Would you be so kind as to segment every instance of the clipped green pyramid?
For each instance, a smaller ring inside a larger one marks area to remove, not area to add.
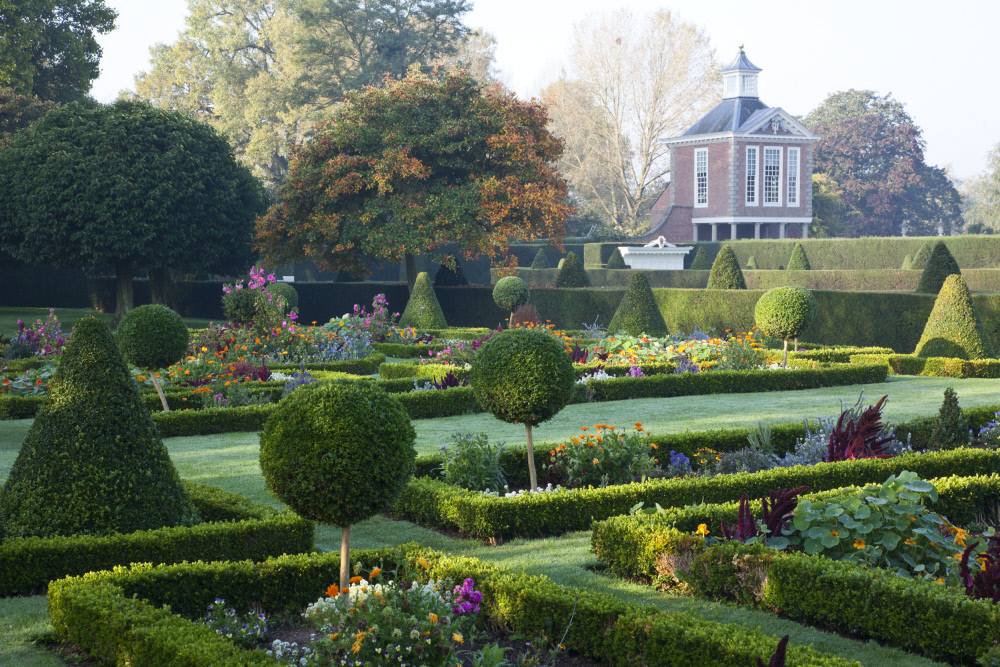
[[[530,266],[531,269],[548,269],[549,267],[548,260],[543,248],[539,248]]]
[[[799,243],[795,243],[789,262],[787,270],[793,271],[796,270],[811,270],[811,268],[803,246]]]
[[[961,274],[958,264],[943,241],[937,241],[923,270],[916,292],[921,293],[938,294],[947,277],[954,274]]]
[[[912,256],[908,254],[904,258],[901,268],[901,270],[913,270],[913,260]]]
[[[748,260],[746,265],[747,270],[758,270],[759,268],[755,256],[751,255]]]
[[[944,284],[940,290],[915,352],[918,357],[943,357],[968,359],[994,358],[994,351],[989,339],[984,333],[982,323],[975,308],[965,281],[961,275],[952,274],[945,279]]]
[[[735,254],[730,246],[724,246],[717,256],[712,266],[708,282],[707,289],[747,289],[743,274]]]
[[[709,270],[712,268],[712,264],[708,259],[703,246],[699,246],[692,261],[690,270]]]
[[[105,323],[91,316],[78,321],[51,381],[48,397],[37,415],[0,494],[0,520],[7,537],[47,537],[77,535],[105,535],[196,524],[200,517],[185,490],[138,389]]]
[[[655,336],[666,336],[668,332],[665,322],[656,302],[645,273],[634,273],[618,307],[608,326],[609,334],[621,331],[634,336],[645,334]]]
[[[618,248],[615,248],[608,260],[606,267],[608,269],[616,269],[621,270],[629,268],[624,261],[622,256]]]
[[[454,262],[455,270],[451,269],[445,261],[441,264],[435,276],[434,283],[435,286],[443,287],[464,286],[469,284],[464,272],[455,255],[451,252],[447,257]]]
[[[922,270],[925,266],[931,255],[932,249],[929,243],[924,243],[913,257],[912,262],[912,269],[917,270]]]
[[[555,287],[560,288],[572,288],[591,287],[590,279],[582,264],[574,252],[569,252],[561,266],[555,282]]]
[[[419,329],[442,329],[448,326],[444,315],[431,283],[429,276],[426,272],[420,272],[416,278],[413,290],[408,301],[405,309],[399,321],[399,327],[413,327]]]

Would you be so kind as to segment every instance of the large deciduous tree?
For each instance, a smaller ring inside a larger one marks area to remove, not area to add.
[[[628,233],[638,232],[645,222],[644,216],[662,189],[669,172],[668,151],[658,139],[680,133],[720,101],[719,68],[706,33],[665,10],[639,16],[625,10],[595,15],[576,25],[570,49],[569,66],[562,78],[543,92],[551,100],[552,131],[565,140],[568,148],[558,167],[567,177],[574,200],[582,209],[595,211],[607,225]]]
[[[1000,232],[1000,143],[989,152],[987,170],[982,174],[967,180],[964,184],[965,203],[967,207],[964,217],[966,231],[970,233],[995,233]]]
[[[278,203],[257,224],[257,247],[272,265],[311,259],[324,269],[366,273],[366,258],[397,261],[405,257],[410,288],[416,278],[413,254],[430,254],[437,261],[445,261],[444,244],[455,243],[466,256],[485,255],[497,261],[511,238],[529,239],[560,235],[567,212],[566,186],[553,165],[562,152],[562,143],[546,130],[547,114],[541,104],[523,102],[496,86],[485,87],[467,73],[456,69],[442,75],[424,75],[414,66],[403,80],[386,82],[385,86],[350,94],[330,121],[318,127],[314,139],[297,151]]]
[[[251,264],[250,244],[254,219],[267,209],[263,188],[246,167],[237,162],[226,139],[209,127],[182,114],[153,108],[146,103],[123,101],[108,106],[84,107],[74,102],[50,112],[25,131],[16,134],[0,153],[0,247],[22,261],[88,269],[112,268],[117,278],[116,318],[132,308],[132,276],[136,269],[174,268],[187,271],[238,272]]]
[[[12,87],[24,94],[32,94],[44,100],[62,103],[83,100],[93,81],[99,76],[99,62],[102,52],[94,33],[105,34],[114,29],[117,11],[104,5],[104,0],[0,0],[0,87]]]
[[[46,113],[58,105],[52,102],[45,102],[32,95],[22,95],[12,88],[0,88],[0,148],[4,145],[15,133],[28,127]]]

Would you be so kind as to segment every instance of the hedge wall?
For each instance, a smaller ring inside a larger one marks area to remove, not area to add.
[[[993,359],[973,360],[933,357],[916,357],[911,355],[857,354],[850,357],[851,363],[887,363],[892,375],[915,375],[937,377],[976,378],[1000,378],[1000,360]]]

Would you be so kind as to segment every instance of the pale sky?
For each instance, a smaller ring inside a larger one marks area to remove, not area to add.
[[[952,165],[959,177],[968,177],[985,170],[987,153],[1000,142],[1000,123],[994,115],[1000,108],[1000,90],[990,64],[995,58],[996,29],[1000,22],[1000,2],[994,0],[841,0],[834,2],[771,0],[765,3],[730,0],[679,0],[671,3],[648,0],[473,0],[473,11],[465,16],[467,26],[484,28],[498,38],[497,63],[509,85],[523,98],[534,95],[560,73],[574,24],[590,13],[622,8],[639,13],[665,8],[706,30],[722,64],[730,62],[742,42],[751,61],[763,69],[759,83],[761,100],[799,116],[817,106],[829,93],[854,88],[894,94],[923,130],[928,165]],[[103,47],[102,74],[90,92],[100,101],[112,101],[120,90],[132,87],[134,74],[149,67],[149,47],[158,42],[172,43],[184,25],[188,0],[107,0],[120,13],[116,31],[99,38]]]

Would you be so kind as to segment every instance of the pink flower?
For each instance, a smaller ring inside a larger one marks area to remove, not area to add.
[[[274,275],[273,274],[269,274],[267,277],[267,280],[271,282],[276,282],[276,279]]]
[[[242,284],[236,284],[234,288],[235,290],[239,290],[242,289]]]
[[[294,321],[295,320],[296,320],[298,316],[295,312],[289,314],[289,318]]]

